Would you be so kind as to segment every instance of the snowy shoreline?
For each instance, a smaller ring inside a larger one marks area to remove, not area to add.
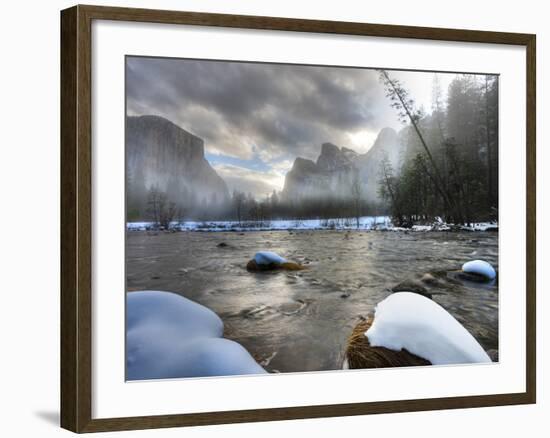
[[[442,232],[457,231],[498,231],[498,222],[478,222],[468,225],[459,225],[447,224],[442,221],[437,221],[431,224],[421,225],[414,225],[410,228],[399,227],[393,226],[390,216],[367,216],[359,218],[359,227],[355,218],[321,219],[289,220],[274,220],[262,222],[243,222],[239,223],[235,221],[196,221],[174,222],[170,224],[169,230],[178,231],[209,232],[234,232],[257,231],[315,231],[319,230],[350,231],[380,231],[429,232],[438,231]],[[152,222],[128,222],[125,227],[129,231],[140,231],[159,230]]]

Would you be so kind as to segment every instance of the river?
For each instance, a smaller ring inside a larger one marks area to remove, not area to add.
[[[474,259],[485,259],[498,270],[498,233],[484,232],[442,232],[318,231],[207,232],[161,232],[127,231],[126,255],[127,261],[127,290],[163,290],[175,292],[210,308],[221,317],[225,325],[225,336],[242,344],[267,371],[274,372],[296,372],[340,369],[347,338],[360,318],[372,313],[376,304],[391,293],[391,288],[404,280],[417,279],[429,272],[438,280],[429,289],[433,300],[440,304],[468,329],[486,350],[492,350],[492,357],[498,356],[498,284],[481,286],[477,284],[457,281],[451,271],[458,270],[464,262]],[[269,250],[307,266],[306,270],[295,272],[249,273],[245,266],[258,250]]]

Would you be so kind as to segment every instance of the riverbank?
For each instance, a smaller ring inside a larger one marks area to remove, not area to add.
[[[377,231],[411,231],[415,232],[436,231],[498,231],[498,222],[479,222],[458,225],[450,224],[437,220],[432,223],[413,225],[409,228],[398,227],[394,226],[389,216],[365,216],[358,219],[354,218],[314,219],[275,220],[257,221],[193,221],[171,222],[167,231],[227,232],[266,231],[342,230]],[[153,222],[129,222],[125,225],[128,231],[136,231],[159,230]]]

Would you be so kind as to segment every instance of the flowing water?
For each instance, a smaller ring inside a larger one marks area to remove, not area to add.
[[[418,279],[425,273],[432,273],[436,280],[428,287],[433,299],[457,318],[494,357],[498,355],[498,284],[482,285],[457,280],[451,271],[458,270],[465,261],[484,258],[498,270],[498,233],[473,232],[360,232],[329,231],[197,232],[157,233],[132,231],[127,233],[127,290],[163,290],[175,292],[210,308],[221,317],[225,325],[225,336],[240,343],[270,372],[296,372],[340,369],[347,338],[359,320],[373,312],[375,305],[389,295],[393,286],[405,280]],[[258,250],[269,250],[307,266],[306,270],[295,272],[273,272],[251,273],[246,270],[246,264]]]

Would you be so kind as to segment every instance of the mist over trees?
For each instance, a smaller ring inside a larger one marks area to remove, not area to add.
[[[401,133],[405,146],[400,169],[393,169],[386,160],[382,163],[379,175],[379,194],[387,203],[396,225],[406,226],[440,217],[447,222],[459,224],[496,219],[498,215],[498,76],[460,75],[450,83],[445,102],[436,74],[433,83],[433,105],[431,114],[425,115],[424,110],[416,107],[414,99],[403,84],[386,71],[380,70],[380,79],[386,90],[387,95],[399,118],[405,125]]]
[[[226,219],[236,221],[240,225],[264,227],[268,226],[271,220],[287,220],[298,221],[315,218],[328,221],[334,219],[353,218],[355,224],[359,228],[359,217],[373,215],[383,210],[381,207],[368,204],[361,196],[361,188],[358,178],[353,179],[349,189],[349,197],[332,197],[301,199],[293,200],[284,198],[281,193],[274,190],[271,194],[257,201],[252,194],[246,194],[237,190],[233,191],[231,201],[231,207],[227,214]]]
[[[234,190],[229,201],[222,204],[215,200],[205,200],[198,205],[190,202],[187,209],[181,202],[177,204],[171,200],[165,191],[160,190],[157,186],[153,186],[148,190],[145,202],[145,214],[142,218],[151,223],[153,228],[168,229],[171,222],[226,220],[234,221],[240,226],[264,228],[269,226],[272,220],[291,220],[298,223],[302,220],[314,218],[330,221],[347,220],[359,227],[359,217],[379,214],[385,209],[381,206],[367,203],[361,196],[361,188],[358,178],[354,178],[349,189],[349,197],[330,197],[315,199],[285,200],[280,192],[275,191],[261,199],[256,199],[252,194]]]

